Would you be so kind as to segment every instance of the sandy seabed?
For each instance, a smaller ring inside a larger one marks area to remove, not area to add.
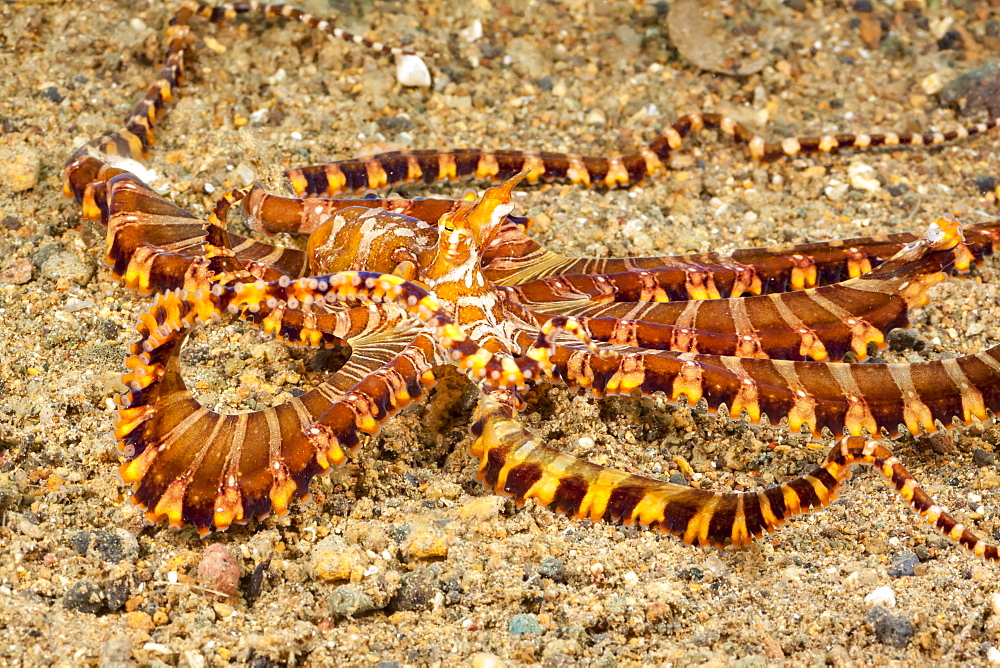
[[[475,395],[460,376],[448,373],[431,400],[393,419],[347,467],[313,483],[314,498],[286,515],[203,539],[146,525],[118,479],[112,403],[136,319],[150,301],[125,291],[104,266],[103,229],[81,221],[78,206],[61,195],[61,167],[76,145],[113,128],[154,78],[172,3],[99,2],[0,4],[0,268],[17,280],[0,286],[0,512],[0,665],[27,665],[520,665],[987,664],[1000,658],[1000,597],[995,570],[931,531],[871,473],[859,473],[833,507],[796,520],[748,549],[697,550],[656,532],[576,522],[531,504],[520,510],[475,484],[467,430]],[[667,3],[591,2],[314,2],[306,8],[353,31],[431,53],[432,88],[400,88],[391,58],[311,34],[299,25],[253,19],[208,30],[149,162],[166,197],[201,215],[215,193],[262,172],[397,148],[513,147],[600,154],[637,148],[678,115],[695,111],[725,111],[771,139],[838,132],[944,130],[988,117],[986,111],[960,112],[991,89],[972,86],[955,99],[951,82],[1000,59],[1000,9],[988,2],[751,2],[713,7],[726,36],[709,35],[722,56],[766,60],[763,70],[737,77],[713,74],[680,57],[668,37]],[[995,218],[1000,139],[994,135],[941,148],[799,158],[761,167],[721,138],[706,133],[678,154],[668,172],[629,190],[601,193],[559,185],[519,192],[518,210],[536,218],[539,241],[566,255],[648,255],[790,243],[922,229],[948,213],[970,223]],[[525,421],[551,443],[602,464],[669,477],[683,457],[705,489],[753,489],[807,471],[826,449],[775,429],[752,428],[653,398],[602,399],[548,386],[531,393]],[[246,410],[264,407],[323,377],[323,358],[268,341],[246,326],[230,322],[210,328],[188,345],[185,376],[208,406]],[[996,427],[973,427],[933,438],[902,439],[896,450],[930,493],[988,540],[1000,539]],[[932,305],[913,313],[915,348],[885,352],[884,359],[930,359],[976,351],[1000,342],[997,271],[989,262],[971,278],[933,287]],[[203,589],[196,568],[211,543],[223,543],[239,558],[240,592],[222,601]],[[423,192],[461,194],[465,184]],[[886,608],[873,614],[873,592]]]

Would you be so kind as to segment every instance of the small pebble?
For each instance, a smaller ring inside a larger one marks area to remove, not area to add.
[[[134,665],[131,661],[132,645],[132,641],[128,635],[119,633],[112,636],[102,644],[99,657],[98,668],[127,668]]]
[[[126,614],[126,623],[129,629],[144,631],[148,633],[152,632],[155,628],[155,624],[152,617],[148,613],[141,611],[134,611]]]
[[[997,178],[991,175],[980,175],[973,178],[973,180],[980,194],[984,195],[995,190],[998,184]]]
[[[103,530],[84,530],[73,534],[70,538],[70,544],[77,553],[83,556],[94,555],[109,563],[116,564],[122,562],[125,558],[127,553],[133,553],[132,546],[127,544],[121,535]],[[134,550],[137,552],[137,543]]]
[[[15,285],[23,285],[33,280],[34,268],[30,260],[26,258],[18,258],[8,263],[0,273],[0,283]]]
[[[894,592],[892,588],[888,586],[884,586],[876,589],[865,597],[865,602],[869,607],[880,606],[891,608],[896,606],[896,600]]]
[[[354,585],[342,585],[333,589],[328,599],[328,606],[330,614],[336,617],[360,616],[368,613],[376,609],[376,605],[373,599],[367,594]]]
[[[996,457],[995,453],[989,452],[980,448],[975,448],[973,451],[973,458],[974,464],[978,467],[984,467],[993,465],[996,461]]]
[[[392,612],[403,611],[424,611],[430,608],[437,590],[435,585],[422,571],[415,571],[402,576],[398,589],[390,601],[388,607]]]
[[[995,647],[990,647],[987,651],[987,659],[991,665],[1000,665],[1000,651]]]
[[[33,188],[37,184],[41,163],[41,155],[35,148],[24,146],[5,146],[0,148],[0,192],[17,193]]]
[[[894,329],[886,336],[887,342],[891,350],[898,352],[904,351],[909,349],[918,350],[924,348],[924,343],[915,329]]]
[[[399,545],[403,554],[408,560],[417,559],[430,559],[447,557],[449,549],[448,538],[438,525],[434,523],[421,521],[413,523],[410,531]]]
[[[73,585],[63,597],[63,603],[66,608],[89,614],[96,614],[105,609],[105,599],[102,589],[95,583],[85,579]]]
[[[890,577],[914,576],[915,572],[914,570],[920,561],[916,553],[910,552],[904,552],[893,557],[891,566],[887,572]]]
[[[411,87],[429,87],[431,84],[431,78],[430,73],[425,63],[419,56],[413,55],[403,55],[397,57],[396,68],[396,76],[397,80],[401,85]]]
[[[312,549],[310,556],[310,573],[314,579],[322,581],[335,581],[350,580],[353,572],[356,568],[363,571],[369,559],[358,545],[349,545],[341,536],[331,535],[316,544]]]
[[[491,653],[480,652],[472,655],[470,658],[470,664],[471,668],[506,668],[506,663],[498,656]]]
[[[874,169],[871,165],[861,162],[852,162],[848,168],[848,176],[850,185],[855,188],[867,192],[876,192],[881,189],[881,184],[876,177],[876,173]]]
[[[906,648],[914,634],[913,624],[905,617],[892,611],[881,605],[875,605],[866,617],[866,621],[873,626],[876,637],[880,643],[900,649]]]
[[[565,566],[562,560],[555,557],[548,557],[543,561],[539,567],[538,572],[541,577],[550,579],[556,582],[563,582],[565,579]]]
[[[208,546],[205,550],[197,568],[197,577],[199,585],[206,588],[227,596],[233,595],[238,590],[240,575],[240,568],[236,557],[230,549],[222,544],[216,543]]]
[[[509,633],[512,635],[542,635],[543,630],[535,615],[528,613],[514,615],[509,622]]]
[[[40,268],[41,275],[54,280],[63,279],[68,279],[82,286],[87,285],[96,272],[96,267],[76,253],[68,250],[64,250],[54,253],[45,259]]]

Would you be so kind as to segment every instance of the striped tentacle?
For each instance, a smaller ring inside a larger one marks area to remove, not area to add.
[[[927,233],[868,274],[834,285],[794,292],[753,297],[639,304],[618,302],[597,305],[585,299],[573,302],[533,305],[537,317],[543,320],[550,314],[576,316],[593,340],[637,348],[776,359],[840,360],[849,349],[863,361],[870,343],[885,348],[885,334],[891,329],[908,326],[907,310],[928,303],[927,289],[947,277],[943,272],[954,260],[953,248],[963,239],[957,222],[942,218],[931,225]]]
[[[192,523],[201,535],[274,512],[284,514],[291,499],[306,497],[310,478],[346,461],[346,453],[359,446],[357,431],[375,435],[383,422],[423,394],[435,347],[429,338],[399,326],[399,314],[386,314],[375,308],[367,319],[359,319],[354,329],[337,332],[352,344],[352,355],[345,367],[312,391],[264,411],[235,415],[220,415],[202,406],[189,393],[181,377],[179,351],[188,329],[197,322],[214,319],[222,312],[220,303],[205,294],[178,291],[161,295],[140,323],[141,338],[127,364],[132,371],[122,379],[131,390],[120,397],[116,436],[129,461],[121,470],[123,481],[134,486],[133,501],[147,509],[147,519],[152,522],[166,518],[174,529]]]
[[[190,40],[190,21],[197,16],[215,24],[231,21],[244,14],[257,13],[268,19],[284,18],[299,21],[313,30],[387,54],[400,55],[420,55],[414,51],[394,48],[345,31],[324,20],[289,5],[254,2],[241,2],[213,5],[201,0],[182,0],[167,29],[167,57],[155,81],[127,116],[121,129],[90,141],[77,150],[66,164],[64,171],[64,192],[82,204],[84,217],[90,220],[105,220],[107,211],[104,207],[102,187],[112,177],[125,171],[120,159],[139,160],[146,158],[154,141],[153,127],[167,112],[174,101],[175,89],[183,83],[186,51]]]
[[[503,181],[521,172],[527,172],[528,183],[551,182],[568,182],[594,188],[611,188],[631,186],[664,169],[663,161],[682,146],[684,140],[692,131],[714,127],[747,147],[752,159],[768,161],[791,156],[848,149],[857,150],[895,146],[934,145],[983,133],[997,126],[998,118],[944,133],[843,134],[832,136],[785,139],[781,142],[769,143],[736,121],[720,114],[688,114],[675,121],[645,148],[627,155],[611,157],[585,157],[566,153],[507,150],[495,151],[472,149],[397,151],[379,154],[367,159],[354,159],[288,170],[286,174],[298,196],[329,197],[339,193],[423,183],[470,178],[482,180]]]
[[[744,545],[776,529],[789,517],[830,505],[854,466],[867,465],[877,469],[912,508],[950,539],[992,562],[1000,559],[996,547],[984,543],[936,505],[883,442],[850,436],[835,444],[823,463],[805,476],[755,492],[713,492],[617,471],[556,450],[525,429],[515,418],[509,397],[494,393],[482,397],[473,431],[476,437],[471,453],[480,460],[476,479],[501,495],[511,496],[519,505],[530,499],[574,518],[634,526],[653,527],[681,538],[687,544],[722,547],[727,544]]]
[[[860,275],[879,265],[920,237],[906,233],[786,246],[736,250],[729,254],[713,253],[627,258],[567,258],[542,248],[518,226],[506,226],[483,255],[484,272],[495,284],[516,287],[526,301],[543,302],[588,297],[603,301],[676,301],[777,293],[834,284]],[[955,248],[955,271],[964,273],[1000,248],[1000,220],[964,227],[965,240]]]
[[[589,388],[597,395],[664,392],[674,402],[684,395],[689,406],[704,400],[712,413],[727,405],[729,417],[739,420],[745,410],[750,422],[757,424],[765,414],[773,426],[786,416],[792,431],[809,430],[817,439],[826,428],[836,435],[886,432],[896,437],[902,424],[913,435],[936,432],[939,422],[949,427],[954,419],[966,424],[989,419],[1000,407],[1000,346],[968,356],[922,363],[866,364],[799,362],[668,352],[648,353],[636,352],[595,354],[567,345],[558,345],[552,357],[556,376],[568,384]]]

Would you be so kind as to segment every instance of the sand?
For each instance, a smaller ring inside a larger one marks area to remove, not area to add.
[[[171,5],[100,2],[0,4],[0,272],[4,345],[0,358],[0,665],[546,665],[983,664],[1000,661],[1000,597],[995,570],[933,532],[870,473],[859,473],[832,508],[801,518],[749,548],[699,549],[655,532],[577,522],[530,504],[522,510],[475,484],[467,430],[476,393],[462,377],[449,373],[431,400],[398,416],[344,468],[313,484],[314,498],[286,515],[203,539],[146,525],[118,478],[112,402],[136,319],[150,301],[124,290],[103,264],[104,234],[61,194],[61,167],[76,145],[115,127],[154,76]],[[725,111],[771,138],[842,132],[944,130],[988,117],[982,108],[965,117],[958,107],[997,97],[981,85],[943,97],[953,80],[999,59],[998,11],[985,2],[814,3],[803,0],[721,5],[709,57],[765,60],[757,72],[738,77],[706,71],[680,56],[668,37],[667,3],[510,2],[317,2],[307,7],[350,30],[431,53],[432,88],[401,88],[391,58],[309,34],[301,26],[254,21],[208,31],[148,165],[166,197],[201,215],[216,192],[271,170],[405,147],[483,146],[601,153],[633,150],[681,113]],[[942,148],[798,158],[762,167],[711,133],[680,151],[669,171],[633,189],[602,193],[561,186],[526,189],[517,196],[519,211],[536,217],[539,241],[566,255],[633,255],[699,251],[921,230],[941,214],[976,223],[995,217],[1000,140],[995,134]],[[529,395],[525,422],[553,444],[602,464],[666,477],[691,464],[689,478],[707,489],[753,489],[803,472],[821,459],[825,446],[651,399],[599,399],[560,388],[541,387]],[[224,322],[192,340],[185,355],[185,376],[208,406],[252,411],[322,378],[324,357],[287,349],[238,324]],[[901,439],[896,450],[929,492],[985,538],[999,540],[997,428],[972,426],[935,438]],[[953,280],[932,289],[933,304],[912,314],[919,350],[886,351],[884,359],[931,359],[971,352],[999,343],[997,271],[989,262],[969,280]],[[233,570],[198,575],[204,552],[218,542],[236,558],[237,592],[226,598],[205,590],[233,585]],[[420,191],[461,194],[468,184]]]

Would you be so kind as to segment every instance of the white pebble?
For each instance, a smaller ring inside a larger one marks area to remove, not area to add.
[[[630,586],[634,586],[638,584],[640,579],[637,574],[632,571],[629,571],[623,575],[623,580],[626,585]]]
[[[397,58],[396,69],[396,77],[399,83],[404,86],[417,87],[429,87],[431,84],[431,79],[429,71],[425,63],[419,56],[413,55],[402,55]]]
[[[868,192],[875,192],[881,189],[881,185],[875,175],[875,171],[872,166],[862,162],[852,162],[848,168],[848,173],[850,185],[856,189]]]
[[[873,591],[865,597],[865,602],[869,607],[873,607],[877,605],[882,605],[891,608],[896,606],[896,599],[893,589],[888,586],[883,586]]]
[[[703,564],[705,568],[716,574],[723,574],[727,569],[725,562],[716,554],[712,554],[706,558]]]
[[[993,593],[991,597],[991,602],[993,614],[1000,616],[1000,593]]]
[[[468,42],[475,42],[483,36],[483,29],[481,21],[477,18],[466,28],[460,31],[461,36]]]
[[[1000,665],[1000,651],[995,647],[991,646],[987,653],[987,659],[991,665]]]

